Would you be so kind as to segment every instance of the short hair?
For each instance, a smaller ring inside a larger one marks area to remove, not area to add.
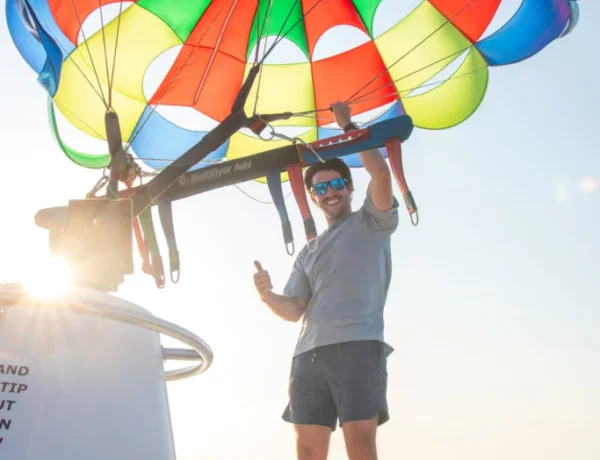
[[[350,169],[345,162],[338,158],[334,158],[322,162],[320,161],[313,164],[307,168],[305,172],[304,183],[307,190],[310,190],[313,184],[313,179],[316,174],[321,171],[325,171],[329,170],[338,172],[342,178],[343,178],[347,181],[348,185],[352,185],[352,178]]]

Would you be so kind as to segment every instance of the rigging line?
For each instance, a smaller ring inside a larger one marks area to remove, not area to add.
[[[86,126],[89,130],[96,134],[99,138],[105,141],[107,140],[105,136],[100,133],[93,128],[86,122],[83,120],[69,109],[63,106],[62,106],[55,101],[51,100],[52,103],[58,107],[61,112],[65,111],[72,115],[75,118],[81,123]]]
[[[459,55],[473,48],[476,45],[472,44],[471,45],[463,49],[457,51],[447,56],[441,58],[433,62],[411,72],[396,79],[389,83],[387,83],[368,92],[360,96],[354,98],[347,101],[348,104],[352,104],[364,101],[364,98],[380,90],[389,86],[395,86],[395,84],[426,69],[446,60]],[[391,94],[386,94],[379,97],[389,97]],[[406,90],[402,90],[399,92],[403,92]]]
[[[413,75],[427,68],[437,64],[445,60],[461,54],[473,48],[477,48],[477,44],[481,42],[475,42],[464,48],[448,55],[429,64],[424,66],[401,77],[393,81],[392,84],[402,80],[403,79]],[[371,94],[381,89],[391,85],[389,82],[364,94],[346,102],[352,103],[359,100],[362,100],[363,97]],[[517,23],[509,26],[505,25],[503,26],[502,30],[506,31],[520,27]],[[554,10],[556,7],[552,6],[546,9],[546,11]],[[545,30],[548,30],[551,26],[549,24]],[[534,14],[539,14],[539,11]],[[530,16],[534,16],[532,13]],[[404,90],[400,91],[404,93]]]
[[[100,94],[93,84],[75,61],[72,56],[60,42],[56,36],[51,32],[47,25],[42,19],[38,18],[38,21],[44,26],[46,33],[52,37],[54,41],[61,49],[63,53],[66,57],[65,59],[69,59],[87,82],[106,107],[107,106],[102,94]]]
[[[471,1],[451,17],[446,19],[446,21],[433,31],[427,36],[418,42],[418,43],[399,58],[362,87],[348,98],[346,102],[361,93],[365,89],[393,67],[401,61],[411,53],[419,47],[440,30],[452,22],[452,20],[472,6],[477,0],[471,0]]]
[[[273,44],[261,60],[261,64],[262,64],[278,43],[279,43],[289,35],[289,33],[303,21],[323,0],[317,0],[315,4],[309,8],[306,12],[302,14],[301,18],[297,20],[295,24],[293,25],[286,31],[284,35],[280,34]],[[288,14],[288,19],[291,15],[292,11],[291,8]],[[295,0],[294,7],[297,2],[299,0]],[[283,31],[283,25],[281,29]],[[287,17],[286,20],[287,23]]]
[[[259,199],[252,196],[247,192],[242,189],[238,184],[233,184],[234,187],[243,194],[254,201],[259,203],[261,204],[270,205],[275,203],[271,201],[264,201]],[[292,192],[288,192],[288,194],[284,196],[284,201],[288,199]]]
[[[113,65],[110,79],[109,80],[109,87],[112,96],[112,86],[114,81],[116,65],[117,51],[120,33],[121,17],[123,9],[123,0],[120,1],[119,13],[117,21],[117,28],[114,48],[113,59]]]
[[[207,78],[208,74],[216,56],[224,34],[226,27],[227,27],[232,15],[235,8],[237,6],[238,0],[233,0],[231,8],[224,22],[220,32],[217,39],[217,43],[216,43],[210,58],[199,86],[198,87],[195,95],[193,100],[194,104],[197,104],[199,97]]]
[[[260,49],[258,45],[262,39],[262,35],[265,29],[266,19],[269,10],[272,4],[273,0],[269,0],[269,4],[265,10],[265,14],[263,18],[263,22],[261,28],[259,28],[259,21],[256,22],[257,28],[257,44],[255,54],[255,59],[253,64],[257,66],[259,55],[259,51]],[[258,15],[260,7],[260,0],[258,0],[257,12],[256,16],[258,20]]]
[[[261,64],[259,72],[256,93],[256,97],[254,107],[253,114],[256,114],[258,103],[263,72],[263,67]],[[259,36],[256,46],[257,52],[256,51],[257,61],[258,61],[261,37]],[[273,0],[269,0],[268,6],[265,12],[265,16],[263,26],[266,22],[267,14],[272,4]],[[272,15],[269,15],[269,24],[267,28],[267,32],[270,28]],[[262,52],[266,52],[267,41],[266,37],[264,43],[265,51]]]
[[[168,91],[179,76],[183,69],[188,63],[194,53],[199,47],[200,42],[203,40],[216,22],[218,18],[224,10],[226,3],[224,2],[220,9],[209,24],[204,32],[196,42],[191,51],[168,84],[167,85],[158,101],[154,105],[146,118],[142,123],[139,128],[128,142],[124,152],[128,154],[128,152],[137,136],[138,136],[150,118],[154,113],[156,109],[166,95]],[[146,106],[150,106],[149,102]]]
[[[280,36],[283,31],[284,28],[291,16],[298,3],[298,0],[295,0],[291,7],[290,8],[286,17],[282,24],[282,25],[277,35]]]
[[[108,105],[102,89],[102,85],[97,71],[94,62],[92,54],[87,41],[87,38],[83,29],[83,24],[80,18],[77,8],[75,4],[75,0],[71,0],[72,5],[73,7],[74,13],[78,22],[80,31],[82,35],[84,43],[90,59],[90,63],[92,67],[98,83],[100,92],[101,94],[102,100],[106,108],[108,109]],[[80,50],[79,46],[76,48]]]
[[[108,90],[108,109],[110,110],[112,107],[112,90],[110,78],[108,59],[108,55],[106,43],[106,34],[104,28],[104,21],[102,4],[102,0],[98,0],[98,8],[100,15],[100,22],[102,34],[103,47],[105,62],[107,80]]]
[[[407,93],[424,88],[430,87],[443,84],[451,80],[453,80],[468,76],[475,73],[479,72],[488,68],[487,65],[469,71],[458,75],[454,75],[445,79],[420,85],[420,86],[405,89],[400,92]],[[356,102],[349,103],[350,106],[359,102],[363,102],[380,99],[388,96],[386,95],[379,95]],[[412,96],[417,98],[418,96]]]

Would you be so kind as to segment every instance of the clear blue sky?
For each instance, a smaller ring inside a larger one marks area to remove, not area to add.
[[[597,423],[600,404],[600,190],[598,54],[600,5],[583,1],[581,22],[575,32],[532,59],[510,67],[492,69],[488,93],[479,111],[459,128],[436,132],[417,130],[406,145],[405,170],[421,211],[421,224],[414,229],[405,213],[393,241],[394,275],[386,311],[387,340],[396,348],[389,361],[391,421],[379,431],[381,460],[597,460],[600,456]],[[159,292],[139,270],[119,294],[205,338],[215,352],[214,364],[203,376],[169,385],[176,443],[180,460],[280,460],[293,458],[293,432],[279,417],[286,403],[289,365],[299,326],[276,319],[257,299],[252,282],[253,260],[258,258],[273,275],[276,287],[281,290],[293,260],[284,252],[277,214],[272,206],[257,204],[232,187],[175,203],[175,222],[182,260],[182,281]],[[33,217],[39,208],[63,204],[70,198],[83,197],[99,175],[73,166],[56,147],[47,123],[45,94],[11,43],[3,16],[0,25],[0,87],[5,89],[0,111],[3,163],[0,173],[3,195],[0,280],[12,281],[16,270],[36,263],[27,253],[46,253],[46,233],[34,226]],[[288,201],[298,245],[304,235],[294,202]],[[333,437],[331,460],[345,459],[340,431]],[[360,197],[367,186],[364,172],[355,172]]]

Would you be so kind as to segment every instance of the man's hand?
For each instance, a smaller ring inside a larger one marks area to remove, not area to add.
[[[379,149],[372,149],[367,151],[359,152],[359,158],[363,166],[371,178],[367,192],[374,206],[379,210],[386,211],[390,209],[393,203],[391,173],[385,160]],[[349,105],[343,102],[337,101],[330,106],[335,116],[336,121],[340,128],[344,128],[351,123],[351,113]]]
[[[272,292],[273,287],[270,275],[269,275],[268,271],[264,270],[259,262],[255,260],[254,264],[257,270],[257,271],[254,275],[254,280],[255,286],[259,294],[261,299],[267,299]]]
[[[333,112],[337,123],[339,127],[343,129],[345,127],[351,122],[351,112],[350,108],[348,104],[340,101],[338,101],[332,104],[331,104],[330,108]]]
[[[255,260],[254,264],[257,270],[254,276],[254,283],[262,301],[278,316],[287,321],[295,322],[299,320],[305,312],[307,305],[307,300],[296,297],[294,298],[276,294],[272,291],[273,287],[271,279],[268,271],[264,270],[259,262]]]

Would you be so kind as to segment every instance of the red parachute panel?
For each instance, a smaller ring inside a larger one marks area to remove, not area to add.
[[[48,0],[49,8],[58,26],[72,43],[76,45],[78,41],[78,35],[80,30],[80,26],[91,13],[100,7],[108,4],[121,2],[123,0]]]
[[[347,52],[322,60],[317,61],[312,63],[313,80],[316,107],[320,109],[329,107],[331,103],[341,100],[343,101],[358,91],[361,92],[355,98],[368,93],[362,102],[352,104],[352,110],[354,114],[361,113],[384,105],[397,100],[398,96],[393,82],[374,42],[368,42]],[[318,118],[318,122],[320,126],[328,124],[330,120]],[[349,73],[348,68],[354,68],[355,72]],[[362,89],[367,84],[366,88]]]
[[[247,43],[257,6],[257,2],[245,3],[233,9],[231,0],[213,1],[192,32],[163,82],[149,103],[156,103],[194,107],[211,118],[221,121],[229,114],[234,101],[242,84],[246,67],[245,58]]]
[[[430,3],[447,18],[467,37],[474,43],[481,37],[492,20],[497,10],[501,0],[429,0]]]
[[[302,0],[303,5],[304,19],[307,42],[310,56],[312,56],[315,45],[324,32],[336,26],[345,25],[354,26],[368,35],[368,33],[354,5],[351,0]]]

